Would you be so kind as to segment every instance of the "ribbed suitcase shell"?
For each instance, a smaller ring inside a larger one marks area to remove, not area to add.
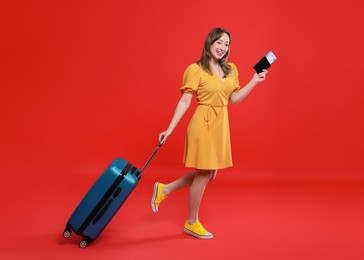
[[[140,177],[140,171],[130,163],[123,159],[117,158],[108,167],[94,184],[81,201],[69,219],[66,225],[66,230],[70,230],[86,239],[80,242],[80,247],[86,247],[88,243],[96,239],[101,233],[129,196],[136,186]],[[82,242],[85,242],[84,246],[82,246]]]

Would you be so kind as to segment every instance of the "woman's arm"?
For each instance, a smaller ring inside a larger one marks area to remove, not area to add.
[[[262,71],[264,72],[258,73],[260,74],[255,73],[251,80],[243,88],[238,91],[232,93],[230,97],[230,100],[232,104],[237,104],[241,102],[251,91],[257,84],[264,81],[268,72],[267,70]]]
[[[167,130],[163,132],[159,135],[159,140],[162,141],[166,141],[167,137],[172,133],[185,113],[189,107],[192,99],[193,94],[187,93],[183,93],[183,94],[178,103],[176,109],[169,126]]]

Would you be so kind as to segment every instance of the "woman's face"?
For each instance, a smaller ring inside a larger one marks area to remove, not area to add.
[[[215,60],[215,61],[219,61],[220,59],[224,57],[224,55],[228,52],[229,48],[230,40],[228,34],[224,33],[221,37],[212,44],[210,48],[210,52],[211,58]]]

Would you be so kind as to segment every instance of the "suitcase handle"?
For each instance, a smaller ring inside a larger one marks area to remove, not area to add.
[[[158,145],[155,149],[151,156],[150,156],[140,172],[140,176],[153,158],[159,149],[165,142],[164,140],[161,140]]]

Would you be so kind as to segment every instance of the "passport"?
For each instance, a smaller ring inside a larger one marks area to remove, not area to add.
[[[277,58],[276,57],[272,51],[269,51],[268,54],[267,54],[253,66],[254,70],[258,73],[259,73],[263,72],[264,68],[266,71],[274,62]]]

